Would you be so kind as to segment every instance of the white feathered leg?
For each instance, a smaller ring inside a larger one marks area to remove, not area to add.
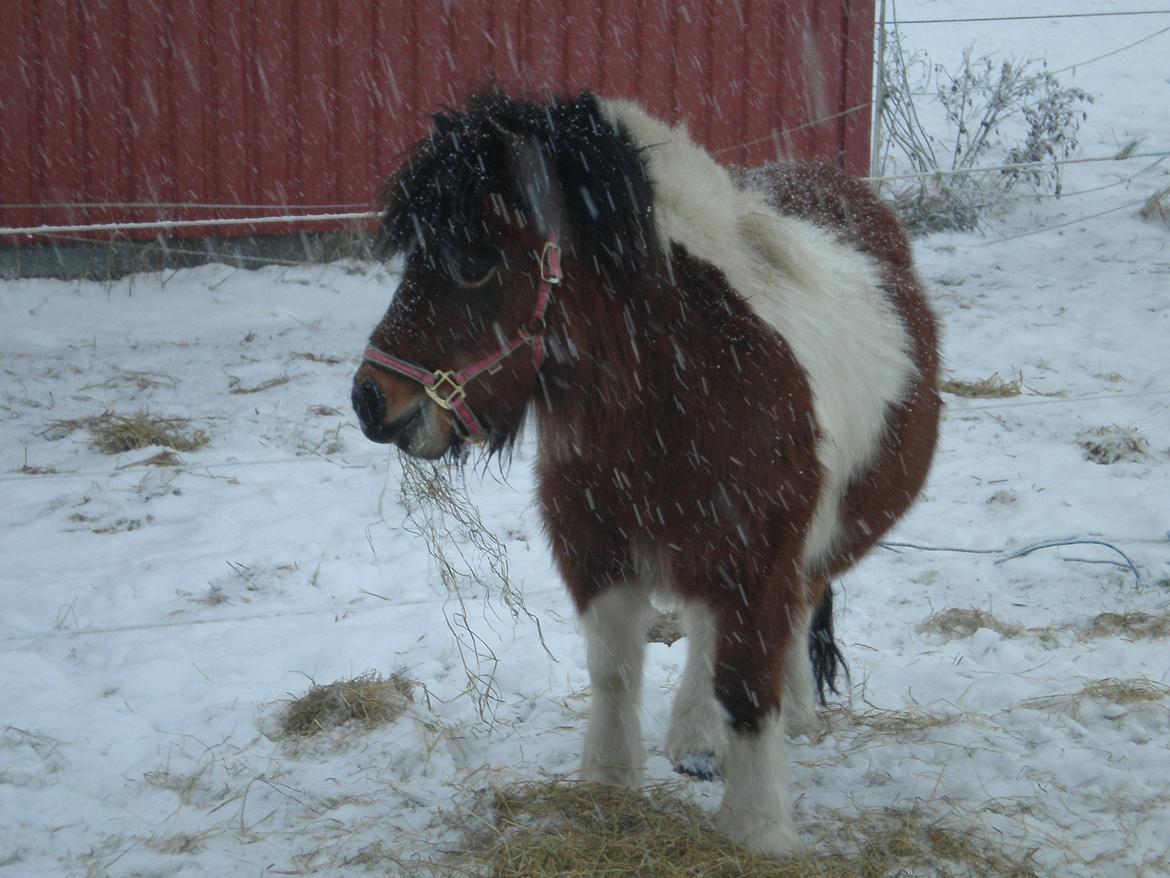
[[[779,718],[773,713],[764,717],[758,729],[754,731],[731,730],[728,749],[722,764],[726,786],[723,800],[716,817],[720,830],[752,851],[776,858],[788,857],[799,851],[800,846],[794,826],[788,790],[787,741]]]
[[[581,774],[584,780],[635,788],[641,781],[645,758],[639,713],[646,634],[653,609],[643,591],[630,583],[609,588],[590,603],[583,617],[592,694],[589,718],[582,757]]]
[[[687,637],[687,654],[685,667],[674,702],[665,743],[665,753],[677,771],[703,779],[718,777],[718,765],[727,744],[727,724],[714,693],[714,662],[716,630],[714,614],[702,604],[688,602],[682,607],[681,614]]]

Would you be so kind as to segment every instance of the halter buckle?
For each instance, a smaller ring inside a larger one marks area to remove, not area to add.
[[[455,373],[450,371],[436,370],[433,374],[434,382],[429,384],[424,383],[423,387],[427,395],[440,407],[449,411],[454,409],[453,401],[464,399],[466,390],[455,379]],[[444,391],[442,388],[444,381],[451,386],[451,391]]]
[[[555,242],[549,239],[544,245],[541,255],[540,266],[542,281],[551,285],[560,284],[562,279],[560,264],[561,247]]]

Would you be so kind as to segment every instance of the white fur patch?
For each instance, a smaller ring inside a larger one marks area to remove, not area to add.
[[[640,720],[642,675],[647,630],[652,609],[645,589],[633,584],[621,584],[609,588],[591,602],[583,615],[591,689],[590,713],[583,751],[581,775],[584,780],[634,788],[640,783],[645,759]]]
[[[664,247],[673,242],[722,271],[731,285],[745,297],[757,315],[782,336],[809,377],[816,417],[822,436],[816,452],[826,475],[801,561],[806,571],[815,571],[825,563],[840,532],[840,501],[850,480],[864,469],[879,452],[885,431],[888,406],[901,400],[915,372],[908,333],[894,308],[879,287],[880,271],[870,259],[836,240],[831,233],[805,221],[781,215],[770,207],[762,194],[737,188],[726,170],[692,141],[684,127],[669,127],[628,101],[601,101],[610,122],[625,127],[634,143],[644,149],[656,196],[657,223]]]

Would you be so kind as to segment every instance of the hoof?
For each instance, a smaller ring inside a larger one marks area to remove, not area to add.
[[[641,785],[643,770],[627,766],[595,765],[583,765],[580,774],[581,779],[586,782],[629,789],[638,789]]]
[[[713,750],[708,749],[693,753],[683,753],[673,763],[674,771],[703,781],[722,780],[722,775],[718,767],[716,754]]]
[[[802,854],[804,848],[791,825],[781,820],[762,815],[749,816],[745,819],[743,815],[736,815],[723,806],[716,815],[716,825],[721,832],[751,852],[760,855],[779,860],[789,859]]]

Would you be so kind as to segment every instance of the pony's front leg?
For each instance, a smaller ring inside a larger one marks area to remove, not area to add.
[[[730,604],[720,608],[715,656],[715,693],[731,721],[728,744],[721,766],[725,782],[724,798],[715,819],[723,832],[752,851],[779,858],[793,855],[801,848],[794,826],[788,788],[787,740],[781,715],[786,659],[795,632],[781,599],[761,597],[758,604],[749,601],[750,612]],[[778,597],[787,593],[779,589]]]
[[[640,721],[640,700],[646,639],[652,608],[644,592],[634,584],[626,582],[611,586],[592,599],[582,614],[587,643],[587,659],[592,691],[590,711],[582,758],[581,774],[584,780],[635,788],[641,781],[645,758]]]

